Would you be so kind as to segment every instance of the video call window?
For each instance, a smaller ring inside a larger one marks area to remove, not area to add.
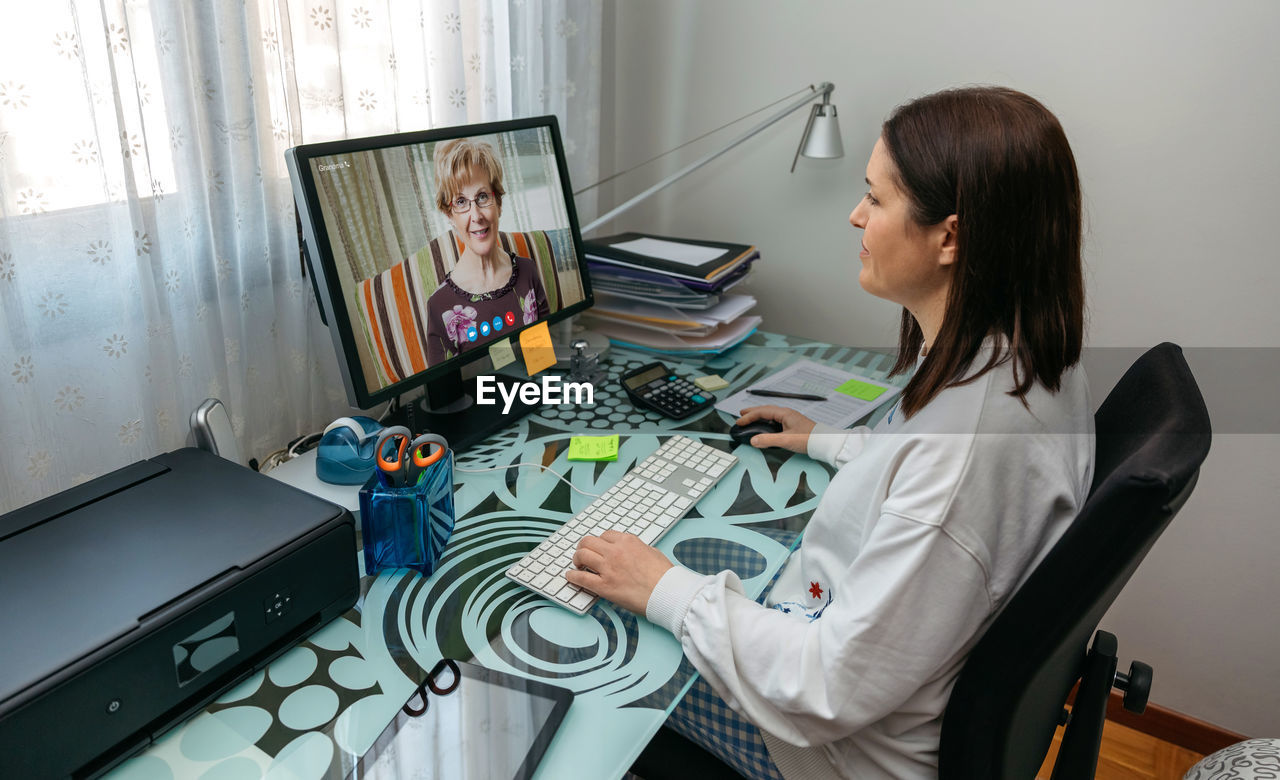
[[[366,393],[371,394],[501,338],[585,299],[585,295],[550,128],[542,126],[501,132],[313,157],[308,160],[337,278],[350,321]]]

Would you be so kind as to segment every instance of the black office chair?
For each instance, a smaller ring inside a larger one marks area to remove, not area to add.
[[[1099,630],[1090,649],[1085,647],[1106,610],[1192,490],[1210,444],[1210,424],[1204,401],[1178,346],[1164,342],[1141,356],[1119,381],[1095,415],[1097,436],[1095,474],[1090,495],[1075,521],[1014,596],[970,654],[949,700],[942,726],[939,773],[942,780],[1033,779],[1045,757],[1072,687],[1080,682],[1052,775],[1054,780],[1093,778],[1096,768],[1107,702],[1113,685],[1125,691],[1125,707],[1140,713],[1145,707],[1151,676],[1150,667],[1135,661],[1128,675],[1116,675],[1116,638]]]

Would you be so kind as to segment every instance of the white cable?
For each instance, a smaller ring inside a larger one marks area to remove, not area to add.
[[[259,472],[264,474],[270,471],[285,461],[289,459],[287,449],[281,449],[271,453],[264,457],[259,467]]]
[[[504,466],[481,469],[468,469],[460,468],[455,466],[455,471],[466,473],[479,473],[497,471],[504,471],[511,468],[522,467],[533,467],[538,468],[544,471],[549,471],[567,484],[575,491],[583,495],[595,498],[601,495],[592,493],[580,489],[560,473],[549,467],[536,463],[526,463],[522,462]]]
[[[316,432],[312,432],[304,435],[295,440],[286,450],[290,460],[297,457],[305,450],[301,451],[298,448],[314,444],[318,446],[318,444],[322,437],[322,433]]]

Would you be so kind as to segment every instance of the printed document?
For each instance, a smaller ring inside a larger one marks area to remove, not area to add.
[[[898,395],[900,388],[889,383],[857,375],[808,360],[800,360],[776,373],[754,383],[749,389],[766,390],[823,396],[823,401],[815,401],[754,395],[744,389],[716,403],[717,409],[736,416],[749,406],[775,405],[794,409],[815,421],[841,428],[847,428],[886,402]]]
[[[612,244],[611,248],[679,263],[688,266],[699,266],[725,254],[724,248],[708,247],[648,237]]]

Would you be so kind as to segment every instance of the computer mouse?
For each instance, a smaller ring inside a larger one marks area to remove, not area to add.
[[[343,485],[363,485],[375,470],[375,446],[378,434],[384,427],[370,417],[356,416],[340,418],[329,424],[325,429],[317,449],[316,468],[317,478],[327,483]]]
[[[730,438],[736,443],[741,445],[750,443],[751,438],[758,434],[782,432],[783,426],[776,420],[760,419],[741,426],[737,425],[732,426],[729,431]]]

